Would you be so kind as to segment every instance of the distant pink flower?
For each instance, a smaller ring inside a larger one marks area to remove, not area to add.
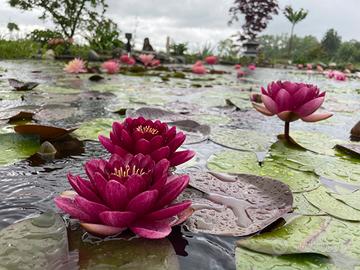
[[[322,66],[321,65],[317,65],[317,71],[319,72],[323,72],[324,70]]]
[[[328,78],[333,79],[340,81],[345,81],[347,78],[346,74],[340,71],[338,71],[334,70],[336,71],[331,71],[327,73]]]
[[[58,207],[73,218],[78,219],[85,230],[96,235],[104,236],[115,235],[129,229],[138,236],[150,239],[157,239],[164,238],[170,234],[173,226],[183,222],[190,216],[192,211],[188,211],[192,201],[185,201],[175,202],[178,196],[182,193],[189,183],[189,175],[173,175],[169,174],[170,161],[163,159],[156,163],[147,155],[140,154],[134,155],[128,154],[123,157],[115,154],[111,156],[110,160],[91,160],[85,164],[85,171],[90,181],[86,180],[79,176],[67,175],[70,184],[76,192],[72,192],[72,196],[64,195],[55,198],[55,202]]]
[[[120,58],[121,63],[126,64],[128,64],[130,58],[127,54],[123,54]]]
[[[154,60],[154,55],[150,54],[146,55],[148,54],[141,54],[139,57],[142,63],[146,66],[150,66],[152,61]]]
[[[249,66],[248,64],[248,69],[252,71],[256,70],[256,65],[254,64],[250,64]]]
[[[136,64],[136,60],[132,57],[130,57],[127,63],[129,66],[135,65]]]
[[[150,65],[153,67],[156,67],[161,65],[161,64],[160,60],[156,59],[155,59],[153,60],[152,60]]]
[[[86,73],[87,71],[84,61],[78,58],[75,58],[75,59],[71,61],[67,64],[65,66],[64,71],[68,73],[74,73],[72,74],[82,73]]]
[[[195,62],[194,66],[203,66],[203,62],[199,60]]]
[[[240,78],[245,76],[246,74],[243,70],[239,69],[237,72],[237,77]]]
[[[241,69],[242,66],[240,64],[236,64],[234,67],[236,70]]]
[[[313,69],[313,65],[309,63],[309,64],[306,65],[306,66],[308,70],[312,70]]]
[[[297,67],[299,69],[303,69],[304,67],[304,65],[302,64],[298,64]]]
[[[115,61],[114,60],[110,60],[105,62],[100,66],[109,74],[114,74],[118,73],[120,68],[119,64]]]
[[[203,75],[201,74],[206,74],[207,72],[206,68],[205,67],[202,63],[201,61],[197,61],[193,66],[192,68],[192,72],[196,74]]]
[[[209,65],[213,65],[217,64],[218,60],[219,59],[215,56],[209,56],[205,58],[205,62]]]

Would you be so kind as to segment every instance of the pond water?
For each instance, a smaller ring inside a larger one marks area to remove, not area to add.
[[[208,140],[184,146],[197,152],[196,160],[180,168],[181,171],[205,171],[207,162],[210,156],[230,149],[237,149],[237,143],[230,139],[221,140],[221,130],[238,129],[252,130],[260,137],[274,137],[283,132],[283,123],[275,117],[267,118],[253,110],[248,99],[249,92],[259,92],[261,87],[274,80],[288,80],[315,83],[328,94],[322,109],[336,113],[331,119],[313,124],[298,121],[292,125],[292,132],[303,131],[327,135],[335,139],[347,141],[351,129],[360,119],[360,80],[352,80],[345,82],[337,82],[316,74],[310,75],[300,71],[258,68],[243,79],[238,80],[232,67],[216,66],[217,70],[225,70],[230,74],[198,76],[187,73],[185,79],[175,78],[164,79],[165,73],[155,76],[105,75],[105,80],[101,82],[92,82],[88,80],[89,75],[69,75],[62,72],[63,62],[15,61],[0,61],[0,119],[5,119],[21,110],[37,111],[35,118],[37,123],[68,128],[78,127],[85,123],[99,123],[98,130],[93,127],[85,132],[76,134],[83,139],[95,139],[98,131],[108,132],[110,121],[125,117],[113,112],[129,108],[134,110],[144,107],[152,107],[179,113],[187,118],[209,126],[220,135],[212,137],[218,144]],[[51,210],[56,211],[53,198],[63,191],[70,189],[65,175],[70,171],[74,174],[83,174],[82,164],[90,158],[107,155],[99,143],[94,140],[78,141],[69,147],[70,151],[64,151],[63,158],[44,162],[35,155],[20,161],[10,157],[3,149],[0,158],[0,229],[33,215]],[[181,269],[236,269],[235,254],[235,242],[240,238],[220,236],[190,232],[184,225],[174,229],[169,239],[176,253]],[[40,85],[32,91],[13,91],[7,82],[9,78],[38,82]],[[0,134],[13,133],[13,125],[4,120],[0,120]],[[86,255],[81,254],[82,260],[75,256],[75,264],[85,268]],[[303,140],[307,147],[317,149],[317,140]],[[79,244],[72,244],[72,252],[80,251]],[[113,268],[90,267],[87,269],[111,269]],[[130,267],[113,269],[139,269]],[[229,106],[229,101],[237,107]],[[238,137],[239,142],[244,138]],[[79,266],[72,266],[75,270]]]

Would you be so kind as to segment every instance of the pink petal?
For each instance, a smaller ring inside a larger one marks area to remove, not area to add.
[[[181,151],[174,153],[171,157],[169,161],[170,161],[172,167],[173,167],[186,162],[193,158],[195,156],[195,152],[190,150],[184,150],[186,151]]]
[[[114,146],[111,140],[108,138],[102,135],[98,135],[100,136],[98,138],[100,142],[104,147],[105,149],[111,153],[114,153]]]
[[[313,113],[318,109],[320,108],[320,107],[323,103],[325,99],[324,97],[318,97],[320,98],[316,98],[306,103],[296,110],[296,113],[300,115],[301,117],[305,117],[312,114]]]
[[[193,214],[195,210],[192,208],[190,207],[186,209],[182,212],[177,215],[178,219],[173,221],[170,225],[172,226],[172,227],[180,224],[184,222]]]
[[[283,82],[283,86],[284,88],[291,96],[297,92],[299,88],[298,89],[298,85],[297,83],[293,83],[288,81],[284,81],[286,82]]]
[[[167,146],[170,148],[170,152],[175,152],[184,142],[186,138],[186,136],[181,132],[180,132],[176,134],[175,138],[170,141]]]
[[[160,148],[155,151],[151,153],[151,156],[154,160],[156,162],[165,158],[169,158],[168,157],[170,153],[170,150],[168,146],[163,146],[165,147]]]
[[[331,113],[327,113],[315,114],[315,113],[308,116],[300,118],[305,122],[316,122],[320,121],[325,120],[333,116],[333,114]]]
[[[271,97],[264,95],[261,96],[262,102],[264,103],[265,109],[266,107],[268,111],[269,110],[272,114],[276,114],[278,110],[278,107],[274,100]]]
[[[105,211],[100,214],[100,218],[103,223],[107,225],[116,227],[121,228],[128,227],[133,223],[136,218],[136,214],[131,212],[125,211],[127,212],[109,211]]]
[[[99,214],[102,212],[111,210],[109,208],[102,204],[92,202],[80,196],[76,196],[74,201],[75,205],[79,207],[82,211],[88,214],[91,218],[93,220],[99,221]]]
[[[148,212],[151,211],[155,204],[159,194],[160,193],[156,190],[149,190],[139,194],[130,201],[127,207],[127,210],[135,213],[139,215],[143,215],[143,214]]]
[[[166,222],[156,221],[158,222],[150,221],[142,221],[144,222],[139,222],[131,226],[130,229],[136,234],[144,238],[151,239],[160,239],[164,238],[170,234],[171,233],[171,229],[170,225]]]
[[[160,135],[156,135],[158,136],[153,137],[150,142],[151,146],[151,151],[154,151],[158,149],[162,146],[163,142],[163,137]]]
[[[122,145],[125,147],[126,145],[126,148],[131,150],[131,146],[133,145],[133,140],[129,134],[125,129],[122,129],[121,132]]]
[[[133,175],[129,177],[125,184],[127,191],[128,198],[131,199],[142,192],[147,188],[148,184],[146,178],[142,176],[138,175]]]
[[[126,226],[125,228],[121,228],[117,227],[103,225],[99,224],[87,223],[80,223],[81,227],[88,232],[94,235],[103,236],[109,236],[118,234],[126,230]]]
[[[161,191],[161,193],[159,197],[160,198],[157,203],[156,208],[158,209],[168,205],[176,199],[183,191],[187,186],[189,182],[189,176],[187,175],[182,175],[175,178],[177,179],[170,181],[172,182],[167,183]]]
[[[148,154],[150,151],[151,147],[150,142],[143,138],[139,140],[138,140],[135,145],[135,151],[138,153]]]
[[[167,142],[171,141],[175,136],[176,134],[176,128],[174,125],[173,127],[169,129],[165,135]]]
[[[280,118],[280,119],[286,122],[292,122],[298,120],[300,117],[295,113],[291,111],[284,111],[276,115]]]
[[[191,206],[191,201],[185,201],[183,202],[171,205],[169,207],[161,209],[157,211],[153,212],[149,214],[145,217],[148,220],[160,220],[169,218],[179,214],[180,213]]]
[[[291,95],[284,89],[280,89],[275,99],[275,103],[277,104],[277,112],[280,112],[285,111],[290,109],[291,101]],[[268,109],[271,111],[269,107]]]
[[[261,87],[261,93],[264,95],[269,95],[267,91],[266,91],[264,87]]]
[[[166,184],[168,172],[169,171],[170,163],[167,159],[162,159],[162,160],[158,162],[155,166],[153,173],[153,183],[152,188],[155,189],[159,190]]]
[[[78,219],[82,221],[88,222],[92,222],[94,221],[91,216],[81,210],[74,204],[73,200],[72,200],[68,198],[58,197],[54,199],[54,200],[57,207],[62,210],[73,218]]]
[[[97,172],[94,176],[93,179],[93,184],[97,191],[100,196],[100,197],[104,198],[106,193],[106,189],[107,181],[101,174]]]
[[[252,104],[255,109],[259,112],[267,116],[273,116],[274,114],[272,113],[266,108],[264,106],[253,102]]]
[[[92,184],[90,182],[85,180],[80,177],[76,176],[76,177],[70,174],[68,174],[68,179],[70,184],[80,196],[81,196],[92,201],[98,202],[102,202],[101,201],[97,195],[92,189],[90,185]]]
[[[128,201],[127,192],[127,190],[125,186],[117,181],[112,180],[107,183],[106,188],[106,194],[105,198],[107,202],[108,205],[114,210],[123,210],[126,205]]]
[[[296,108],[301,105],[305,103],[303,102],[306,102],[306,100],[309,94],[309,88],[305,86],[305,87],[300,88],[293,96],[292,98],[293,102],[294,108]]]

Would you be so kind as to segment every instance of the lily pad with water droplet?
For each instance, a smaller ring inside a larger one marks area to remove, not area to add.
[[[330,193],[331,196],[340,201],[355,209],[360,211],[360,190],[359,190],[349,194],[342,194]]]
[[[14,133],[9,133],[5,134],[0,134],[0,166],[8,165],[29,157],[37,152],[40,146],[40,141],[38,136],[25,135],[21,135]]]
[[[314,173],[305,171],[297,170],[286,166],[274,160],[265,160],[262,166],[260,166],[254,153],[234,151],[232,150],[228,150],[217,153],[210,157],[207,163],[207,167],[212,171],[230,173],[244,173],[270,177],[279,180],[288,185],[293,192],[297,192],[310,191],[316,189],[319,185],[318,177]]]
[[[0,243],[1,247],[0,254],[0,269],[17,269],[22,270],[45,269],[56,269],[63,264],[65,268],[65,263],[68,258],[68,244],[66,227],[61,217],[56,214],[46,213],[38,217],[25,220],[14,224],[0,231]]]
[[[199,232],[222,235],[241,236],[249,235],[260,231],[268,226],[280,218],[285,214],[292,210],[293,197],[291,192],[287,185],[275,180],[269,178],[243,174],[233,175],[210,173],[194,173],[190,174],[190,185],[197,190],[190,189],[182,195],[182,199],[192,199],[192,208],[195,210],[193,214],[185,223],[191,232]]]
[[[193,115],[189,116],[190,118],[191,119],[200,123],[204,125],[208,125],[212,126],[223,125],[229,124],[231,122],[231,118],[225,115],[217,114],[196,114],[198,115]]]
[[[169,122],[168,124],[171,126],[176,126],[178,131],[183,131],[186,135],[186,140],[184,144],[194,144],[202,142],[208,139],[210,132],[211,131],[210,126],[205,125],[201,125],[198,123],[194,121],[190,120],[180,120],[182,121]]]
[[[323,255],[329,257],[334,264],[341,269],[357,269],[360,265],[360,234],[359,223],[343,221],[327,216],[299,216],[286,225],[271,232],[266,232],[247,239],[237,241],[238,246],[262,253],[273,255],[296,254],[314,253]]]
[[[355,221],[360,221],[360,210],[357,210],[347,205],[341,201],[330,195],[324,187],[320,187],[315,190],[308,193],[304,194],[305,198],[313,205],[330,215],[344,220]]]
[[[252,130],[235,129],[221,128],[217,128],[212,131],[210,138],[211,140],[216,143],[226,147],[238,150],[253,151],[266,151],[271,145],[274,139],[271,137]]]
[[[321,215],[325,215],[327,214],[307,201],[307,199],[303,196],[307,193],[295,193],[293,194],[294,198],[294,213],[304,215],[314,216]]]
[[[126,116],[134,118],[139,117],[143,117],[146,119],[156,120],[160,120],[164,122],[169,122],[178,121],[186,119],[186,117],[182,115],[169,111],[157,108],[149,107],[143,107],[136,110],[129,110],[126,112]]]
[[[251,251],[250,250],[238,247],[235,252],[236,262],[236,270],[259,270],[263,269],[286,270],[311,270],[315,269],[324,270],[341,270],[334,265],[333,265],[329,259],[323,256],[316,254],[294,254],[290,255],[274,256]]]
[[[99,135],[109,136],[110,131],[112,130],[112,126],[113,122],[118,121],[122,122],[122,118],[117,119],[109,118],[97,118],[85,123],[81,124],[79,128],[73,133],[78,139],[83,140],[92,140],[97,141]]]

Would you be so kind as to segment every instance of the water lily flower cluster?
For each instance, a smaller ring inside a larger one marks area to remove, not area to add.
[[[163,238],[171,233],[171,227],[181,223],[189,217],[192,212],[190,208],[191,201],[175,201],[187,186],[189,182],[189,176],[171,174],[169,170],[171,166],[185,162],[194,156],[194,152],[188,150],[176,152],[177,148],[185,141],[185,134],[176,131],[176,127],[170,128],[166,124],[159,121],[151,121],[141,117],[136,119],[128,118],[122,123],[115,122],[109,139],[101,136],[100,140],[112,154],[109,160],[98,159],[89,161],[85,165],[85,171],[89,180],[69,174],[68,179],[75,192],[66,192],[55,199],[56,206],[74,218],[79,219],[81,226],[90,233],[101,236],[106,236],[118,234],[128,229],[140,237],[155,239]]]
[[[82,73],[86,73],[87,71],[86,64],[83,60],[79,58],[75,58],[67,64],[66,65],[64,69],[65,72],[75,74]]]
[[[147,67],[147,66],[151,66],[151,64],[154,59],[154,55],[150,54],[141,54],[139,57],[141,62]]]
[[[114,60],[109,60],[105,62],[101,65],[101,68],[105,70],[108,74],[115,74],[119,72],[120,68],[120,66],[118,62]]]
[[[329,71],[327,74],[328,78],[337,80],[338,81],[345,81],[347,78],[346,74],[340,71],[336,71],[336,70],[334,71]]]
[[[306,122],[315,122],[327,119],[333,115],[330,113],[314,113],[320,108],[324,101],[326,92],[321,92],[317,86],[309,84],[289,82],[290,81],[279,81],[270,83],[266,89],[262,87],[261,90],[261,97],[263,105],[253,102],[254,109],[267,116],[277,115],[281,120],[285,121],[285,137],[289,139],[289,123],[300,119]]]
[[[121,56],[120,59],[121,63],[131,66],[136,64],[136,62],[134,58],[129,56],[130,55],[125,54]]]
[[[197,61],[192,67],[192,71],[195,75],[196,74],[202,75],[207,73],[207,70],[203,64],[203,62],[201,61]]]

